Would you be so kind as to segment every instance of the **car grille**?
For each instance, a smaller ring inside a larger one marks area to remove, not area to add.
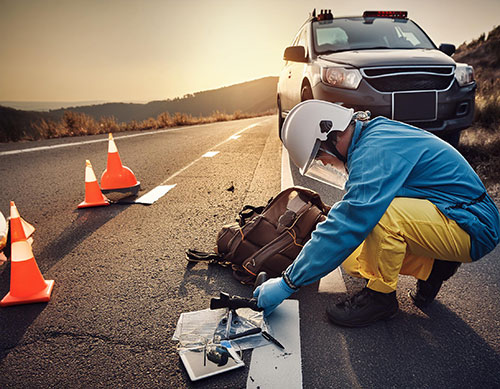
[[[454,67],[449,66],[443,67],[397,67],[369,68],[361,69],[364,78],[372,87],[381,92],[415,91],[426,90],[445,90],[450,86],[454,79]]]

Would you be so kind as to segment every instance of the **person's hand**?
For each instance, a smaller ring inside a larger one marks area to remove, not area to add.
[[[281,302],[290,296],[294,291],[285,282],[282,277],[270,279],[259,286],[254,290],[253,297],[257,299],[257,304],[259,307],[264,309],[264,315],[267,316],[271,314]]]

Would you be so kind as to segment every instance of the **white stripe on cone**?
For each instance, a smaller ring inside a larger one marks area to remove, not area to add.
[[[109,132],[109,140],[108,149],[108,153],[117,153],[118,151],[111,132],[110,134]]]
[[[91,164],[89,160],[86,160],[85,180],[85,182],[92,182],[97,181],[94,171]]]
[[[12,248],[11,253],[12,251],[11,260],[13,262],[20,262],[32,259],[34,257],[33,254],[31,246],[26,240],[22,241],[12,242]]]
[[[20,218],[20,215],[15,204],[12,204],[10,208],[10,215],[11,219]]]

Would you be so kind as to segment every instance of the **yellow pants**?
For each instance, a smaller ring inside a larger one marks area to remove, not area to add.
[[[398,274],[411,275],[419,279],[426,280],[432,269],[434,258],[458,262],[471,262],[470,253],[470,236],[458,226],[456,222],[447,218],[428,200],[409,198],[395,198],[390,205],[380,220],[362,244],[341,264],[349,275],[368,279],[367,287],[378,292],[389,293],[397,289]]]

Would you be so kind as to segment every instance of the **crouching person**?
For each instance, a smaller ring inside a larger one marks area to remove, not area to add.
[[[417,279],[416,289],[409,294],[416,305],[422,309],[434,300],[442,284],[454,274],[461,263],[476,261],[491,251],[499,243],[500,219],[498,210],[478,176],[462,156],[450,145],[428,132],[406,124],[380,117],[370,120],[362,113],[323,101],[311,100],[299,104],[291,110],[284,123],[281,134],[282,142],[302,174],[347,191],[341,200],[333,206],[326,221],[318,225],[311,238],[296,259],[279,278],[270,279],[255,290],[254,295],[267,315],[301,286],[315,282],[341,265],[349,274],[366,279],[366,287],[349,300],[326,309],[331,322],[341,326],[360,327],[393,317],[398,310],[396,291],[399,274],[412,275]]]

